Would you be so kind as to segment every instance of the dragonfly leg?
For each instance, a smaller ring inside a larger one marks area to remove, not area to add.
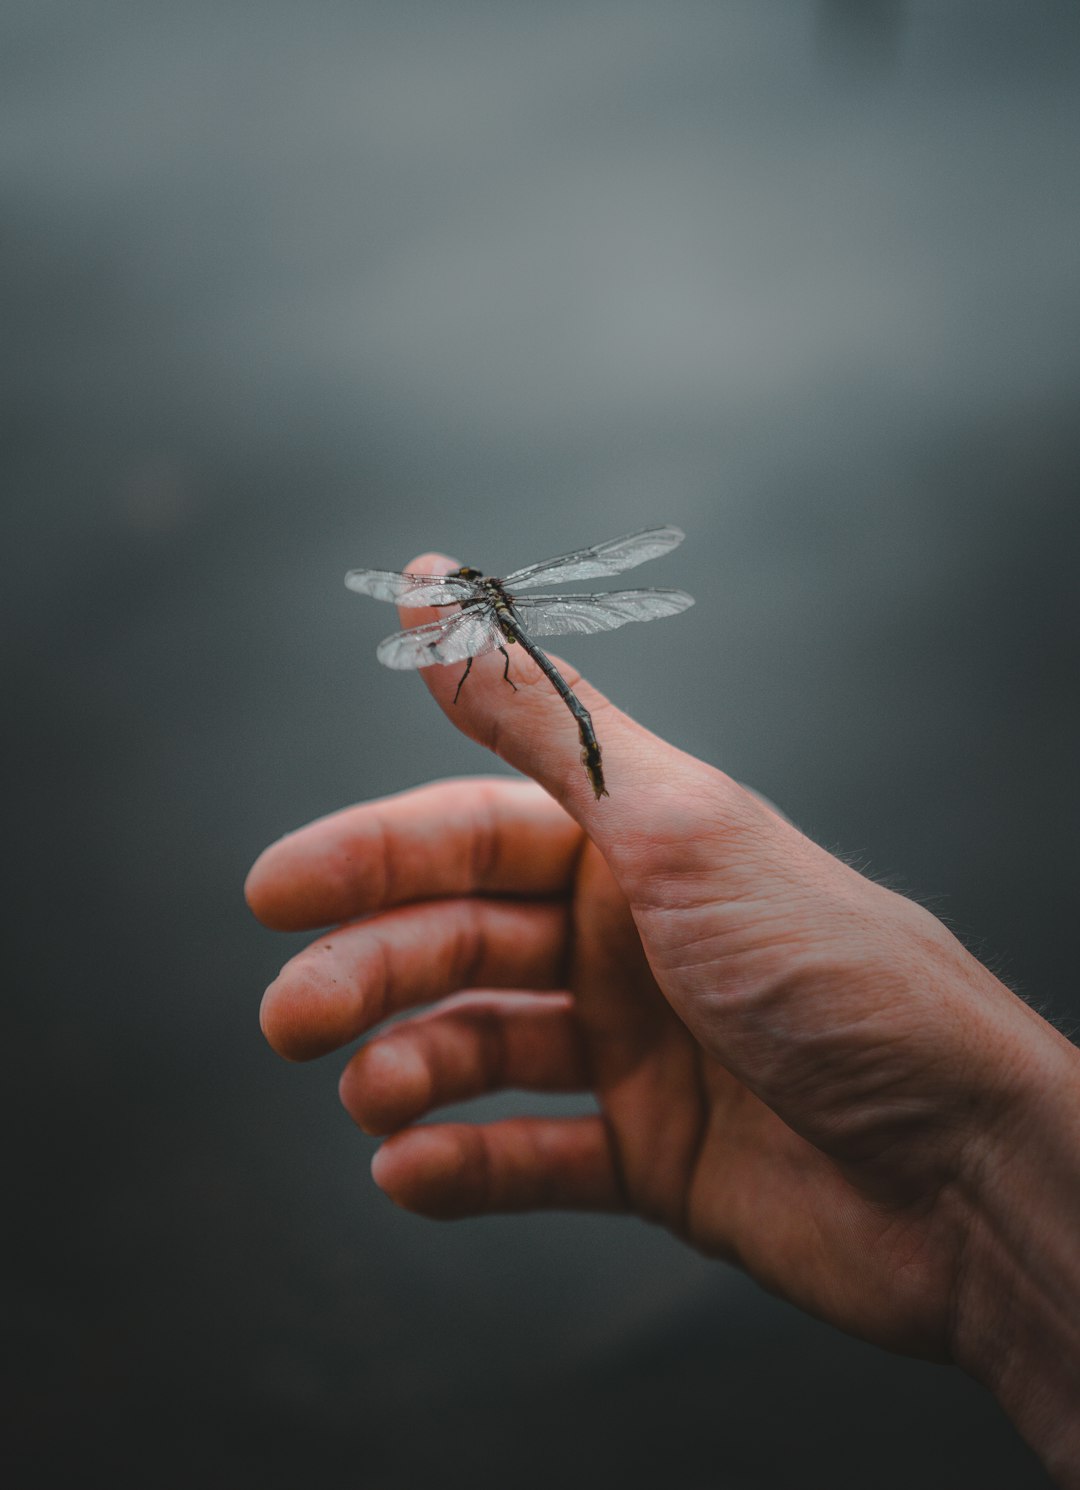
[[[509,677],[509,667],[510,663],[509,654],[505,647],[500,647],[499,650],[502,654],[504,658],[504,680],[508,682],[514,691],[517,691],[517,687]]]
[[[466,668],[460,679],[456,689],[453,702],[456,705],[463,685],[470,672],[474,658],[470,656],[467,661]]]

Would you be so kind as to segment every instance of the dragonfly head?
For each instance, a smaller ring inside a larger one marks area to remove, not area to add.
[[[452,572],[453,576],[467,581],[471,581],[479,579],[483,577],[482,572],[476,569],[466,566]]]

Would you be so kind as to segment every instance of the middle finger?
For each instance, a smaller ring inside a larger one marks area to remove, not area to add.
[[[569,915],[561,902],[510,902],[469,897],[404,907],[329,932],[288,962],[264,995],[260,1016],[264,1034],[276,1052],[292,1060],[307,1060],[342,1046],[395,1013],[472,987],[544,989],[564,987]]]

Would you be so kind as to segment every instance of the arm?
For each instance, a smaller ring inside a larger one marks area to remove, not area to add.
[[[263,1000],[263,1030],[281,1054],[302,1059],[344,1046],[404,1010],[431,1006],[369,1039],[345,1066],[341,1100],[365,1131],[387,1136],[372,1165],[376,1180],[399,1205],[441,1218],[543,1206],[631,1210],[664,1224],[702,1251],[737,1262],[773,1292],[857,1335],[906,1352],[955,1361],[987,1383],[1064,1485],[1079,1485],[1075,1437],[1080,1413],[1077,1255],[1080,1251],[1080,1054],[964,950],[935,917],[841,864],[720,772],[677,752],[583,689],[603,744],[611,798],[595,802],[562,706],[529,665],[517,662],[517,695],[501,684],[501,660],[480,659],[455,709],[455,670],[432,667],[423,676],[451,719],[543,785],[478,780],[443,783],[327,818],[269,848],[248,877],[248,898],[261,920],[284,929],[337,925],[286,966]],[[508,1086],[595,1092],[601,1113],[578,1118],[413,1126],[437,1107]]]
[[[1016,1054],[1028,1058],[1027,1097],[1013,1132],[1003,1134],[979,1184],[979,1202],[970,1225],[969,1267],[958,1291],[958,1361],[987,1386],[1060,1484],[1069,1488],[1080,1484],[1080,1064],[1076,1050],[1050,1033]]]

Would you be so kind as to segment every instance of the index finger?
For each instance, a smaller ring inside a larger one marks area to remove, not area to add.
[[[311,823],[268,847],[250,870],[244,890],[255,917],[272,929],[294,931],[331,925],[418,900],[483,893],[543,897],[565,894],[580,848],[581,828],[535,783],[498,778],[469,778],[439,782],[341,811]]]

